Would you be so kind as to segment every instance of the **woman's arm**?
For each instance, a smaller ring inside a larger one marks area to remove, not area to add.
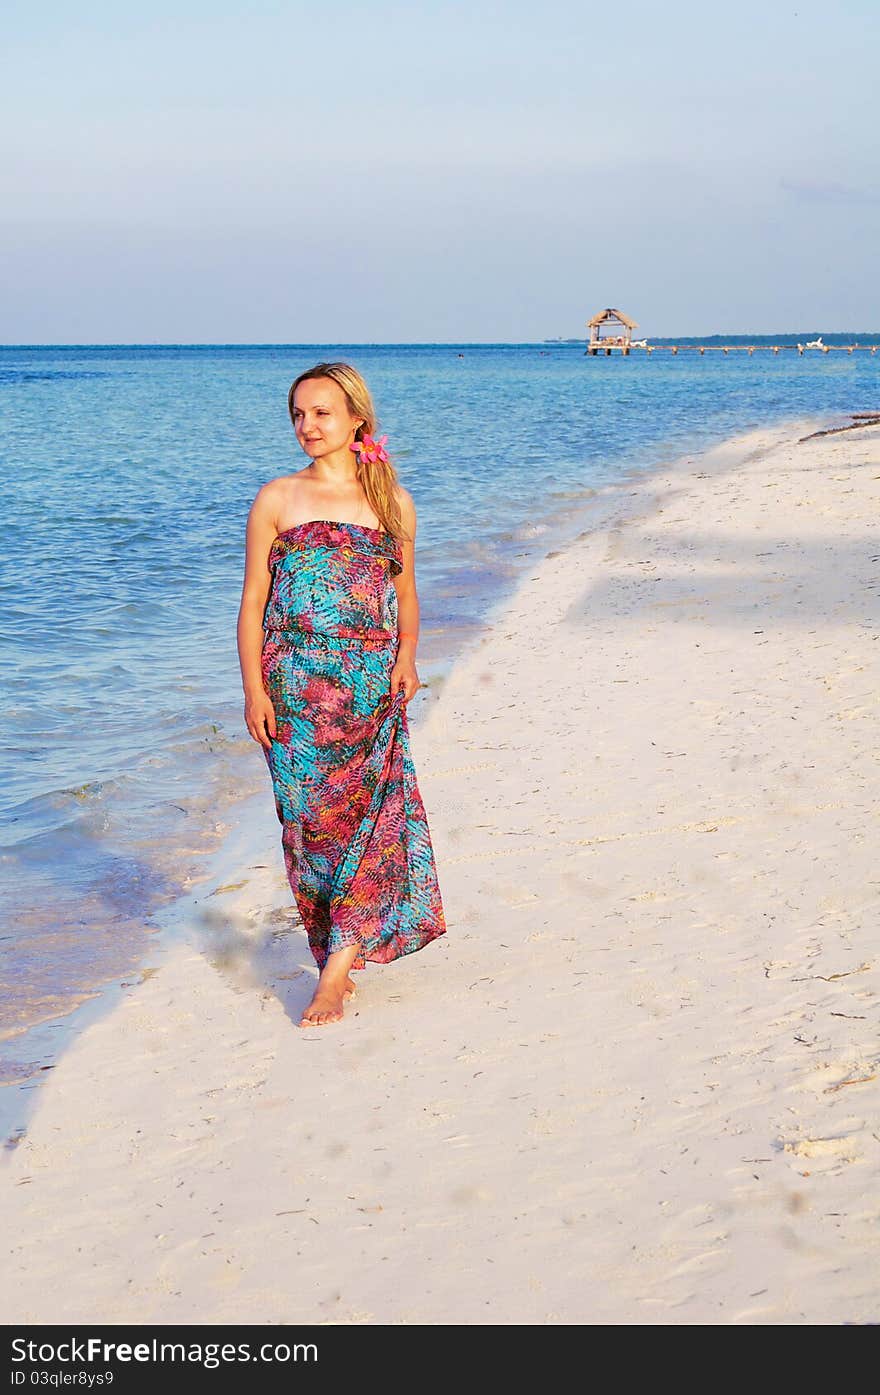
[[[407,703],[421,686],[415,664],[419,627],[419,604],[416,589],[414,562],[414,550],[416,530],[416,511],[411,497],[407,491],[399,486],[399,495],[401,507],[401,519],[407,538],[401,540],[402,572],[393,579],[398,601],[398,628],[399,636],[397,654],[390,681],[390,689],[392,696],[402,687]]]
[[[415,576],[415,541],[417,521],[414,503],[408,491],[399,486],[399,497],[403,530],[409,536],[402,540],[402,571],[394,580],[398,603],[398,624],[399,638],[398,659],[405,657],[414,663],[419,631],[420,617]]]
[[[268,567],[269,551],[276,535],[274,492],[269,484],[259,490],[247,519],[245,567],[237,630],[237,643],[245,702],[245,719],[251,736],[266,748],[270,745],[269,737],[275,735],[274,711],[264,688],[262,678],[263,618],[271,584],[271,574]]]

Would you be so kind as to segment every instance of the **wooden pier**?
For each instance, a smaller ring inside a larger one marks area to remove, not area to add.
[[[618,310],[609,307],[596,313],[587,323],[591,335],[585,350],[585,356],[611,356],[616,350],[626,357],[635,349],[647,354],[658,353],[695,353],[699,355],[710,353],[745,353],[750,356],[759,353],[795,352],[800,356],[815,352],[826,354],[834,352],[848,353],[865,352],[875,356],[880,345],[855,342],[849,345],[825,344],[820,334],[816,340],[806,342],[767,344],[649,344],[646,339],[636,341],[631,338],[637,323]]]
[[[880,347],[876,345],[854,343],[850,345],[827,345],[815,346],[802,344],[754,345],[731,344],[727,345],[668,345],[632,344],[629,348],[638,349],[648,354],[657,353],[696,353],[700,355],[717,352],[726,355],[733,353],[745,353],[750,356],[756,353],[769,353],[792,352],[802,356],[816,352],[827,353],[840,352],[850,354],[857,352],[866,352],[874,356]]]

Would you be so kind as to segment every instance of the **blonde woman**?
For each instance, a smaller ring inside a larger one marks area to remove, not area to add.
[[[275,479],[259,489],[248,516],[244,581],[238,624],[238,643],[248,732],[264,749],[271,777],[287,874],[320,975],[300,1026],[323,1025],[340,1020],[356,985],[349,974],[371,962],[385,963],[423,947],[446,930],[430,834],[410,751],[406,705],[420,686],[415,661],[420,616],[414,573],[415,507],[375,433],[375,411],[367,385],[355,369],[344,363],[321,363],[296,377],[287,404],[297,439],[311,462],[298,472]]]

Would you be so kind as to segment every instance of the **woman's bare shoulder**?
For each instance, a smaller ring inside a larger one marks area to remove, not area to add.
[[[400,506],[400,520],[407,532],[411,534],[416,528],[416,504],[409,490],[404,490],[403,484],[396,484],[395,489],[397,493],[397,502]]]
[[[411,494],[405,487],[396,482],[395,486],[397,499],[401,510],[402,516],[405,518],[415,519],[415,504]]]
[[[296,495],[299,485],[298,474],[288,474],[265,482],[258,490],[254,498],[251,513],[274,523],[288,512],[291,501]]]

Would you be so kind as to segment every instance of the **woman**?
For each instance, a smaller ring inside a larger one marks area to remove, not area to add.
[[[414,571],[415,509],[375,433],[375,409],[362,375],[345,363],[321,363],[301,374],[289,389],[288,406],[296,435],[311,464],[260,488],[247,521],[245,574],[238,625],[238,641],[248,732],[262,745],[270,771],[287,873],[321,976],[299,1025],[322,1025],[339,1020],[356,987],[349,974],[371,960],[382,964],[423,947],[446,930],[429,829],[410,752],[406,704],[421,686],[415,664],[419,617]]]

